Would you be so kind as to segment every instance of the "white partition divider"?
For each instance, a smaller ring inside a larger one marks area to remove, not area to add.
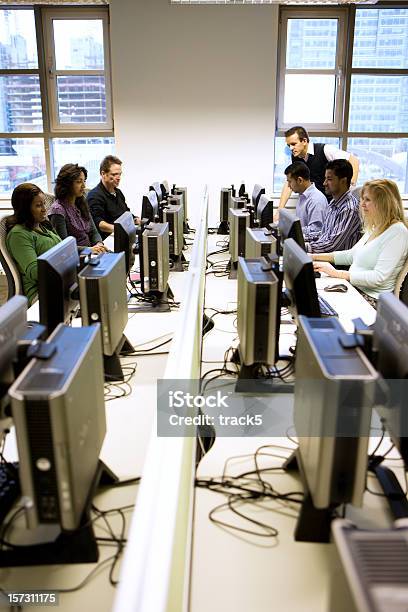
[[[135,511],[133,516],[122,566],[118,591],[114,605],[114,612],[182,612],[187,610],[189,590],[196,449],[196,439],[192,437],[178,438],[157,437],[155,421],[148,449]],[[201,357],[208,219],[208,193],[206,188],[201,207],[200,219],[195,235],[188,272],[186,295],[181,307],[178,326],[173,339],[164,378],[169,379],[199,379]]]

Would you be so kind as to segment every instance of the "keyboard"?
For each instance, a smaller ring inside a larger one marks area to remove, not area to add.
[[[4,463],[0,463],[0,526],[15,503],[19,498],[21,493],[20,490],[20,486],[18,474],[18,463],[10,463],[7,468]],[[14,466],[15,472],[13,469]]]
[[[318,294],[318,299],[320,310],[320,312],[322,317],[338,317],[338,314],[333,308],[324,298],[319,295]]]

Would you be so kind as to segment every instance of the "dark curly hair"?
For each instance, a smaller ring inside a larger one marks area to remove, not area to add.
[[[72,194],[74,181],[78,179],[83,172],[86,180],[88,174],[86,168],[82,167],[77,164],[68,163],[61,168],[56,178],[54,192],[56,197],[60,202],[64,202]],[[84,196],[76,198],[75,205],[80,211],[81,215],[84,219],[89,220],[90,218],[89,208],[86,200]]]
[[[43,191],[36,185],[32,183],[23,183],[14,188],[11,198],[11,202],[14,212],[11,216],[7,217],[6,221],[7,229],[11,229],[15,224],[20,224],[30,230],[33,230],[35,223],[31,210],[31,206],[33,201],[36,196],[43,194]],[[48,222],[43,224],[48,227]]]

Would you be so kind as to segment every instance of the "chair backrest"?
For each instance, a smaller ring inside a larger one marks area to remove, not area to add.
[[[8,288],[8,295],[7,299],[9,299],[15,295],[23,295],[23,290],[21,277],[17,265],[8,250],[6,242],[7,230],[6,220],[7,216],[0,219],[0,261],[7,278]]]
[[[407,259],[400,273],[397,278],[396,283],[394,290],[394,295],[408,306],[408,259]]]
[[[54,194],[46,193],[44,193],[45,199],[45,207],[48,215],[48,212],[50,208],[56,199]]]
[[[361,192],[362,186],[355,186],[351,188],[351,194],[355,196],[358,199],[360,199]]]

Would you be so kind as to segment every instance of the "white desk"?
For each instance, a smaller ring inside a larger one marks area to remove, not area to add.
[[[289,508],[276,501],[251,502],[239,509],[253,518],[276,527],[279,532],[278,538],[265,538],[244,534],[214,525],[208,518],[208,513],[219,504],[225,503],[226,496],[199,487],[196,491],[195,518],[191,588],[191,612],[207,612],[210,607],[213,612],[249,612],[266,612],[287,610],[291,612],[328,612],[330,571],[334,545],[295,542],[293,535],[297,518],[297,507]],[[294,446],[287,438],[219,438],[199,464],[197,478],[221,476],[225,462],[230,457],[249,454],[249,456],[234,460],[229,465],[228,474],[238,474],[255,468],[252,455],[262,444],[275,444],[288,449],[276,448],[268,451],[286,457]],[[339,312],[347,330],[352,331],[351,320],[359,316],[369,325],[375,320],[375,311],[352,286],[347,293],[322,293],[326,300]],[[237,336],[233,315],[216,315],[215,328],[207,334],[204,341],[203,360],[223,362],[224,352]],[[366,492],[363,509],[347,508],[347,517],[366,527],[391,525],[383,500]],[[222,309],[236,308],[237,281],[207,276],[206,306]],[[266,477],[279,492],[303,491],[298,473],[276,472]],[[293,328],[289,325],[281,325],[281,352],[286,349],[291,340]],[[256,528],[225,510],[219,518],[248,529]],[[282,466],[283,458],[261,457],[260,467]],[[339,281],[325,277],[316,280],[319,289]],[[203,363],[203,371],[220,366],[216,363]],[[228,259],[228,252],[210,259]],[[376,488],[374,478],[368,477],[372,489]],[[216,250],[212,236],[209,252]],[[384,448],[388,448],[388,443],[384,441]]]

